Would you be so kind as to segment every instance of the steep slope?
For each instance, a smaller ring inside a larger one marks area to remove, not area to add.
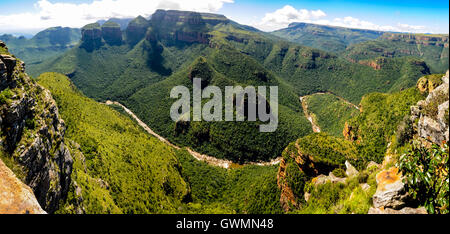
[[[31,187],[41,207],[48,212],[51,213],[57,210],[60,202],[66,199],[71,182],[71,174],[73,161],[65,139],[65,122],[59,117],[58,108],[49,91],[39,85],[25,73],[24,63],[9,53],[4,43],[0,41],[0,138],[0,144],[1,158],[25,184]]]
[[[384,32],[370,30],[346,28],[342,27],[337,27],[305,23],[291,23],[287,28],[278,30],[271,33],[272,34],[296,43],[314,48],[336,53],[345,51],[346,48],[350,45],[376,39],[381,36]]]
[[[389,58],[396,57],[403,57],[408,56],[421,58],[427,63],[432,73],[443,73],[448,70],[449,64],[449,39],[448,35],[433,35],[411,34],[389,33],[385,33],[384,35],[376,40],[361,43],[350,46],[342,55],[353,61],[361,63],[365,63],[369,60],[373,60],[379,57]]]
[[[98,103],[82,95],[73,85],[68,78],[60,74],[52,73],[44,73],[39,78],[39,83],[48,88],[54,96],[60,108],[62,117],[66,120],[67,126],[66,138],[73,141],[72,145],[75,150],[73,179],[79,188],[71,191],[67,202],[60,212],[65,213],[71,213],[78,212],[76,208],[78,206],[87,213],[174,213],[182,204],[182,200],[190,195],[190,188],[181,176],[181,167],[175,155],[174,149],[155,138],[149,135],[129,118],[112,109],[106,105]]]
[[[53,28],[49,28],[38,33],[32,39],[27,39],[23,37],[17,38],[11,35],[0,35],[0,40],[4,41],[8,44],[9,48],[13,54],[25,61],[28,66],[27,70],[31,75],[36,76],[34,72],[35,66],[49,59],[62,54],[77,44],[81,37],[80,29],[61,27],[55,27]]]
[[[359,113],[358,107],[330,93],[318,93],[310,96],[303,97],[303,101],[307,107],[308,111],[313,117],[321,131],[337,137],[343,137],[342,132],[343,127],[344,129],[345,122],[355,116]]]

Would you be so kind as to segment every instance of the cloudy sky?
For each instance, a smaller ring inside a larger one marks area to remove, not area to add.
[[[157,9],[171,9],[218,13],[226,15],[227,17],[240,23],[253,26],[264,31],[272,31],[286,27],[293,22],[303,22],[357,28],[392,31],[423,33],[449,33],[449,2],[445,0],[422,1],[412,0],[372,1],[352,0],[267,0],[263,1],[251,0],[94,0],[0,0],[0,34],[4,33],[23,34],[35,33],[46,28],[56,26],[81,27],[92,22],[113,17],[120,18],[129,18],[141,15],[148,17]]]

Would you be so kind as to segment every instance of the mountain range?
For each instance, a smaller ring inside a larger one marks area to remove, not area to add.
[[[149,19],[139,16],[134,19],[112,19],[89,24],[80,29],[58,27],[45,30],[30,39],[3,35],[0,49],[2,152],[1,160],[32,190],[42,208],[50,213],[363,213],[383,211],[375,201],[381,196],[391,202],[397,202],[398,196],[381,195],[378,175],[386,171],[419,139],[431,146],[448,140],[448,71],[448,35],[431,35],[392,33],[300,23],[292,23],[288,28],[269,33],[235,22],[222,15],[158,9]],[[194,77],[200,77],[205,85],[217,85],[223,92],[226,86],[279,86],[279,127],[274,133],[260,133],[258,127],[262,122],[200,122],[172,121],[169,111],[174,100],[169,95],[172,88],[181,85],[191,88]],[[223,168],[195,159],[193,153],[231,162],[228,168]],[[416,205],[404,201],[402,206],[382,205],[396,212],[406,207],[414,212],[424,212]],[[147,128],[157,133],[164,141],[149,134]],[[131,116],[121,106],[126,106],[136,117]],[[122,105],[105,105],[111,100]],[[418,112],[411,113],[415,106],[420,106]],[[437,209],[426,207],[431,214]]]

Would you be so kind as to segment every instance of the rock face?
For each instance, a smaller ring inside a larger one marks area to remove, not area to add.
[[[390,33],[386,33],[382,35],[381,39],[387,40],[398,41],[404,41],[410,43],[408,44],[427,45],[433,45],[448,48],[449,44],[449,37],[447,36],[442,36],[420,35],[408,34]]]
[[[168,10],[170,11],[157,10],[153,15],[150,21],[151,26],[156,29],[159,39],[174,43],[178,42],[187,43],[192,43],[209,44],[211,36],[207,33],[208,29],[208,25],[215,25],[221,22],[227,21],[226,17],[219,15],[207,14],[203,14],[195,12],[178,11]]]
[[[404,184],[402,181],[402,176],[400,172],[399,174],[398,168],[393,167],[388,170],[385,170],[377,174],[376,178],[378,187],[374,196],[373,197],[373,204],[375,208],[387,208],[400,209],[405,206],[405,202],[408,196],[407,195]]]
[[[145,37],[149,23],[144,17],[140,16],[138,16],[138,17],[131,21],[128,25],[125,32],[127,44],[134,45],[137,43]]]
[[[32,190],[27,185],[23,184],[7,166],[0,159],[0,214],[44,214],[46,213],[40,206]]]
[[[417,121],[414,127],[420,137],[432,143],[440,144],[444,141],[449,142],[449,74],[448,70],[446,74],[442,79],[442,84],[437,87],[433,84],[425,86],[425,81],[422,79],[418,81],[418,87],[425,91],[431,91],[425,100],[419,101],[417,105],[411,107],[411,119],[413,123]]]
[[[351,165],[348,161],[345,162],[346,170],[346,175],[349,177],[357,176],[359,173],[356,169],[356,168]]]
[[[112,45],[121,45],[122,43],[122,32],[119,24],[109,21],[108,21],[101,26],[102,33],[102,37],[107,44]]]
[[[82,42],[80,47],[85,49],[88,51],[92,51],[97,49],[102,46],[102,30],[99,23],[94,23],[84,26],[81,31],[82,37]]]
[[[42,208],[50,213],[57,211],[60,200],[66,197],[70,185],[73,160],[64,141],[65,127],[64,121],[60,118],[56,104],[49,91],[37,84],[24,73],[24,64],[11,56],[0,55],[0,61],[7,66],[0,66],[1,82],[1,88],[0,93],[4,91],[9,94],[0,106],[0,121],[1,129],[0,134],[4,141],[0,140],[0,149],[6,152],[12,160],[22,168],[23,181],[30,186]]]

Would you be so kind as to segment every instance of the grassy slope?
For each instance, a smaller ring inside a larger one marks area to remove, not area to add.
[[[107,106],[87,98],[77,91],[65,76],[54,73],[45,73],[38,78],[40,83],[51,91],[60,109],[61,114],[67,125],[66,138],[78,143],[84,158],[78,153],[74,152],[75,158],[73,178],[82,188],[87,213],[173,213],[181,205],[181,201],[188,192],[188,188],[180,174],[180,165],[172,149],[155,138],[148,135],[129,119]],[[103,186],[99,181],[104,181],[107,186]]]

